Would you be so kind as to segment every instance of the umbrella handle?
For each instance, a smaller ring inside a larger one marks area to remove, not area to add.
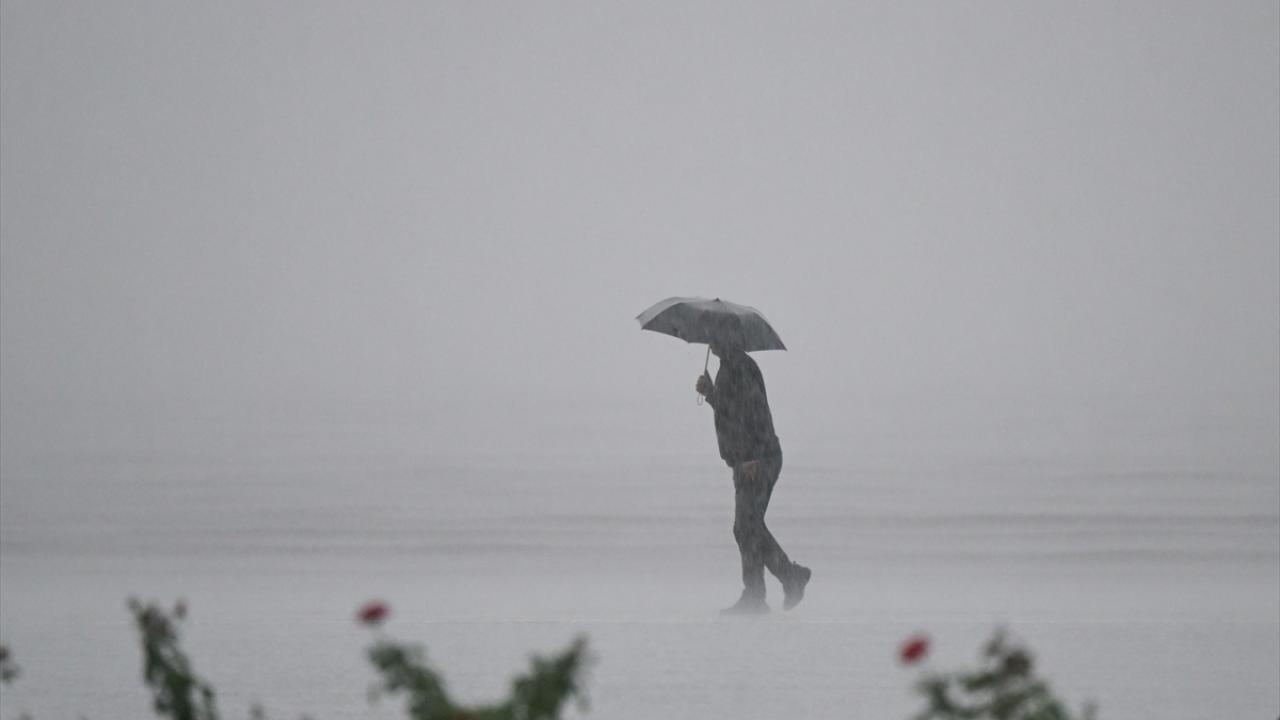
[[[704,375],[709,375],[708,367],[709,365],[709,357],[711,350],[710,345],[708,345],[706,356],[704,359]],[[701,393],[697,393],[697,404],[700,408],[704,403],[704,397]]]

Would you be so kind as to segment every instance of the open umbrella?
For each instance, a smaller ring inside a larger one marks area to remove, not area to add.
[[[672,297],[655,304],[637,316],[643,330],[650,330],[671,335],[691,343],[705,343],[729,349],[748,351],[786,349],[779,336],[760,312],[753,308],[722,300],[693,297]]]
[[[642,329],[668,334],[691,343],[708,343],[708,361],[711,346],[748,351],[787,349],[777,333],[759,311],[747,306],[721,300],[696,297],[672,297],[655,304],[637,316]]]

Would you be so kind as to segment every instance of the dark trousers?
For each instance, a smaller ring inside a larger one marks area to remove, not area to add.
[[[754,473],[744,470],[743,464],[735,465],[733,475],[735,494],[735,520],[733,530],[741,555],[743,581],[746,594],[761,598],[765,596],[764,572],[765,567],[780,580],[787,579],[792,569],[791,561],[765,525],[765,516],[774,486],[778,479],[782,465],[782,456],[759,459]]]

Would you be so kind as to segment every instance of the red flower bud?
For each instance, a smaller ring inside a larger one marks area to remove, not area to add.
[[[381,624],[389,613],[389,608],[387,604],[381,601],[370,601],[363,606],[358,612],[357,617],[360,622],[367,625],[374,626]]]
[[[916,634],[905,641],[901,646],[899,652],[900,661],[904,664],[913,664],[921,659],[927,654],[929,647],[929,641],[927,637],[921,634]]]

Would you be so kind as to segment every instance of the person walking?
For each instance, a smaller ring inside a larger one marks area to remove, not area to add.
[[[774,428],[762,375],[757,363],[743,351],[711,344],[710,350],[721,361],[714,382],[706,372],[698,378],[695,388],[714,410],[714,421],[721,458],[732,468],[735,497],[735,517],[733,531],[740,553],[744,588],[738,602],[723,610],[721,614],[756,614],[768,612],[764,574],[766,567],[782,584],[784,593],[783,608],[789,611],[803,599],[812,574],[810,569],[791,561],[765,524],[765,514],[782,466],[782,449]]]

